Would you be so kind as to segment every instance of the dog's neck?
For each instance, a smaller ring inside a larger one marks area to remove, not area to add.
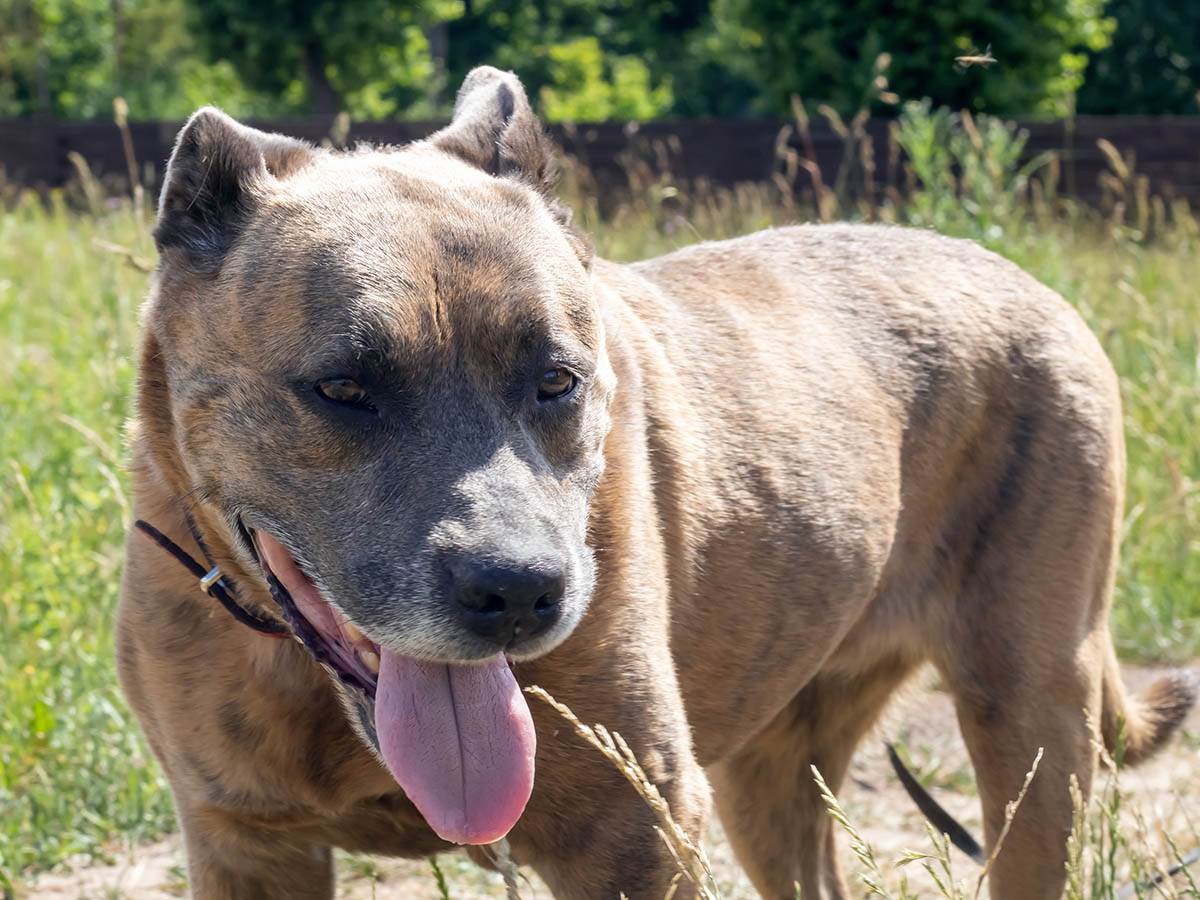
[[[169,389],[157,341],[149,333],[145,338],[142,354],[142,374],[138,389],[138,413],[133,434],[132,466],[138,476],[139,494],[135,499],[137,516],[147,521],[191,555],[201,559],[211,557],[212,564],[219,567],[227,583],[234,586],[239,603],[256,614],[270,620],[278,620],[278,611],[265,584],[234,549],[235,540],[221,514],[200,496],[189,478],[180,458],[175,426],[169,412]],[[197,535],[205,542],[205,548],[198,546]]]

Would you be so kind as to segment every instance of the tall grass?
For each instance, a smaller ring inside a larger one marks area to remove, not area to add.
[[[167,790],[116,688],[110,647],[123,535],[129,516],[122,433],[134,377],[138,306],[148,287],[145,266],[154,256],[145,232],[150,211],[128,199],[110,197],[85,178],[73,190],[37,197],[4,190],[0,214],[0,647],[0,888],[24,872],[55,865],[76,853],[102,857],[121,845],[158,835],[173,825]],[[859,218],[922,226],[975,238],[1026,268],[1073,301],[1103,342],[1122,379],[1129,455],[1128,506],[1113,626],[1125,658],[1179,661],[1200,655],[1200,367],[1200,237],[1187,209],[1155,201],[1124,159],[1111,175],[1110,202],[1102,215],[1080,210],[1056,197],[1054,161],[1018,169],[1021,135],[1004,123],[949,114],[917,105],[906,108],[891,136],[909,160],[902,191],[874,185],[876,161],[850,123],[843,126],[854,147],[843,159],[857,174],[823,173],[785,141],[775,182],[729,190],[678,183],[656,166],[629,161],[630,199],[601,215],[586,172],[574,170],[568,192],[603,256],[628,260],[799,219]]]
[[[134,247],[145,242],[129,204],[94,215],[79,215],[58,194],[47,198],[24,197],[0,213],[0,648],[0,869],[16,873],[30,866],[53,864],[74,853],[102,854],[115,835],[134,840],[158,833],[173,821],[168,797],[115,683],[110,639],[129,510],[122,430],[133,380],[138,307],[146,291],[146,275],[96,245],[97,239]]]

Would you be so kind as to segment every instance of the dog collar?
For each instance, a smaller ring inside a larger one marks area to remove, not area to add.
[[[202,592],[217,600],[234,619],[264,636],[275,638],[286,638],[292,635],[290,630],[278,622],[255,615],[239,603],[236,598],[236,591],[213,560],[204,541],[191,517],[186,516],[188,527],[208,566],[207,570],[193,557],[167,536],[144,520],[138,519],[133,524],[197,578]]]

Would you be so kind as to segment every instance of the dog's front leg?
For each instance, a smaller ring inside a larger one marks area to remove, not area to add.
[[[191,896],[197,900],[331,900],[334,896],[334,865],[330,848],[294,838],[287,833],[251,827],[230,818],[227,814],[211,809],[184,809],[179,810],[185,838]]]
[[[537,698],[529,697],[538,732],[537,776],[531,805],[510,838],[517,861],[531,864],[560,900],[607,900],[623,895],[632,900],[664,897],[679,867],[656,830],[662,821],[616,765],[587,743],[559,713]],[[681,700],[666,647],[657,652],[630,642],[623,646],[589,644],[584,633],[551,656],[570,663],[559,672],[549,659],[522,668],[521,681],[542,686],[558,700],[568,705],[584,724],[600,723],[622,736],[669,805],[671,814],[693,840],[701,839],[709,809],[709,785],[693,754]],[[693,896],[685,875],[675,896],[682,898]]]

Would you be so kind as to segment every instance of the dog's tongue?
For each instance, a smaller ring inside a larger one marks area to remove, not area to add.
[[[460,844],[488,844],[505,836],[523,813],[533,785],[535,734],[532,718],[521,691],[502,654],[480,664],[445,664],[420,661],[383,650],[377,685],[375,720],[380,749],[388,769],[434,831],[445,840]]]

